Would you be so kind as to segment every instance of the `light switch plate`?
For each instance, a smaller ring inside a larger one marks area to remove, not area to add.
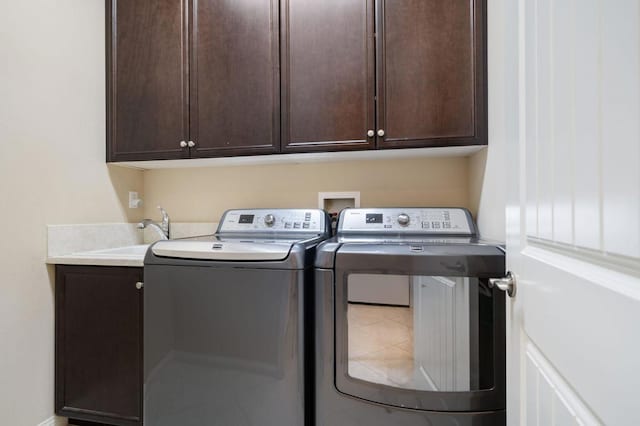
[[[138,208],[142,205],[143,201],[139,197],[139,196],[138,192],[133,191],[129,191],[129,208],[134,209]]]

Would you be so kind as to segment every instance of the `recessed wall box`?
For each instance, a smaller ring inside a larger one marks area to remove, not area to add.
[[[360,191],[347,191],[345,192],[322,192],[318,193],[318,207],[328,212],[332,220],[332,226],[335,230],[338,215],[340,211],[346,208],[360,208]]]

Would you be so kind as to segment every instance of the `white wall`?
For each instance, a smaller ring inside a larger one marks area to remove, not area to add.
[[[504,242],[506,225],[505,217],[506,197],[506,171],[507,161],[513,161],[518,159],[507,159],[506,153],[505,112],[504,107],[508,104],[505,99],[506,93],[504,89],[504,54],[503,9],[501,0],[488,0],[488,98],[489,144],[487,149],[477,153],[469,158],[469,185],[470,203],[473,210],[477,212],[477,221],[482,238]]]
[[[123,202],[129,189],[142,191],[142,172],[107,167],[105,163],[104,27],[104,0],[31,0],[27,1],[3,1],[0,15],[0,189],[2,204],[0,208],[0,269],[3,275],[0,284],[0,424],[14,426],[34,426],[53,415],[53,269],[44,264],[46,252],[46,224],[131,221],[139,219],[141,213],[130,213]]]

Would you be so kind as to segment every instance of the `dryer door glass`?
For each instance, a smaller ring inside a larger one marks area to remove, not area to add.
[[[389,273],[355,269],[336,274],[335,287],[335,385],[340,392],[365,400],[401,407],[433,411],[488,411],[504,408],[504,362],[504,294],[488,287],[488,279],[468,276],[424,275],[403,275],[398,272]]]
[[[489,389],[493,384],[492,292],[478,278],[458,277],[350,274],[348,280],[347,321],[347,371],[350,378],[391,387],[423,391],[456,392]]]

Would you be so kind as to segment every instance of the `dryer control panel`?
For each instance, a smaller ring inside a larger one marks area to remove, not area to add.
[[[326,232],[326,213],[321,210],[315,209],[244,209],[240,210],[228,210],[224,215],[219,225],[218,230],[218,234],[231,233],[235,234],[240,233],[269,233],[273,232],[284,233],[290,233],[321,234]]]
[[[343,234],[373,234],[388,233],[392,234],[405,233],[427,235],[443,235],[476,236],[476,227],[468,210],[461,208],[367,208],[363,209],[346,209],[341,212],[337,231],[338,235]]]

